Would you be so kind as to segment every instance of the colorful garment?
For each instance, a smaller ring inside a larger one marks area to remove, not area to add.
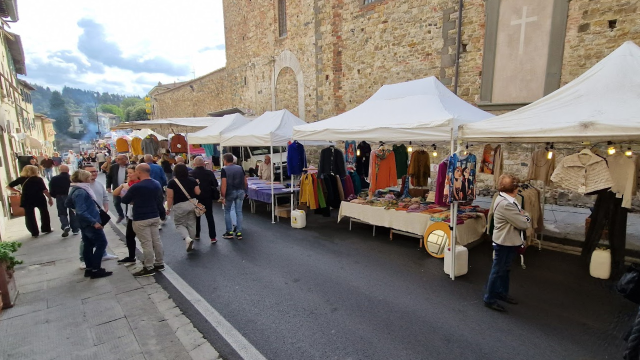
[[[448,194],[445,195],[446,199],[443,200],[448,204],[455,201],[460,202],[470,202],[474,200],[476,195],[476,156],[472,154],[459,156],[458,154],[453,154],[449,159],[446,182],[448,185]]]
[[[345,144],[345,162],[347,167],[355,167],[356,163],[356,153],[357,155],[356,142],[354,141],[346,141]]]
[[[402,178],[403,176],[407,175],[409,155],[406,147],[403,143],[402,145],[393,145],[393,151],[395,156],[396,166],[396,171],[398,178]]]
[[[435,203],[440,206],[446,206],[447,204],[446,200],[448,197],[449,191],[447,181],[447,170],[449,161],[450,160],[446,159],[438,165],[436,184],[435,197]]]
[[[430,154],[423,150],[418,151],[414,151],[412,154],[410,163],[408,169],[408,174],[411,180],[411,184],[414,186],[428,186],[428,181],[430,177]]]

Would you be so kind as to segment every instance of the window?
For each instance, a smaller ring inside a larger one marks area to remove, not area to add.
[[[278,0],[278,14],[279,36],[284,38],[287,34],[286,12],[286,0]]]
[[[364,0],[364,5],[367,5],[377,1],[379,0]]]
[[[82,119],[78,119],[78,124],[83,124],[83,120]]]

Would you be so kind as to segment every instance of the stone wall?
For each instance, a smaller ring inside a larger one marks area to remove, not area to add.
[[[275,110],[286,109],[290,110],[294,115],[299,116],[298,105],[298,84],[294,70],[288,67],[281,70],[279,74],[276,83],[276,106]]]

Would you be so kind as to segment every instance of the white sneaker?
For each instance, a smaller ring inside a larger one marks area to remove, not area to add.
[[[158,228],[159,231],[163,230],[162,229],[162,225],[159,225]]]
[[[80,267],[81,270],[86,270],[86,264],[83,262],[81,262]]]
[[[193,246],[194,240],[192,238],[188,237],[185,238],[186,244],[186,251],[189,252],[193,250]]]
[[[110,260],[118,259],[118,256],[106,253],[108,254],[104,255],[102,259],[103,261]]]

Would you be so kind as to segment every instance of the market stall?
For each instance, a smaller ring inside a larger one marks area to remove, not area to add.
[[[362,104],[347,112],[325,120],[295,127],[293,137],[297,140],[327,140],[336,141],[347,140],[355,148],[355,140],[361,141],[356,150],[355,169],[358,174],[367,174],[370,182],[369,196],[373,196],[376,190],[397,186],[398,173],[404,171],[413,183],[418,182],[418,186],[427,186],[430,170],[429,157],[430,151],[423,149],[410,155],[411,162],[420,165],[407,167],[406,163],[409,157],[405,143],[411,147],[411,142],[433,144],[435,150],[436,144],[446,143],[450,144],[452,153],[458,125],[477,122],[493,116],[469,104],[455,95],[434,77],[421,79],[392,85],[385,85]],[[371,210],[362,205],[352,205],[344,201],[338,204],[342,215],[358,219],[370,218],[373,224],[383,224],[401,227],[411,220],[390,220],[373,218]],[[456,199],[451,206],[453,235],[451,239],[451,245],[455,250],[456,236],[456,228],[474,227],[467,223],[458,225],[455,217],[458,212]],[[414,218],[413,214],[402,212],[392,215],[377,211],[378,215],[393,219],[405,219]],[[419,237],[423,236],[428,223],[426,219],[424,226],[416,227],[407,232]],[[371,146],[364,141],[375,142],[384,141],[402,145],[391,148],[383,144]],[[332,161],[328,173],[333,175],[334,165]],[[319,176],[328,175],[321,168]],[[326,150],[327,154],[334,154],[334,150]],[[481,230],[477,235],[476,239],[483,235]],[[405,155],[396,159],[401,151]],[[341,173],[340,178],[349,178]],[[347,152],[352,153],[347,144]]]
[[[190,133],[187,136],[189,144],[199,144],[205,146],[215,146],[221,143],[222,134],[239,128],[249,123],[250,120],[243,116],[237,113],[223,116],[210,126],[196,132]],[[220,150],[220,158],[222,158],[222,152]],[[222,165],[222,159],[220,161],[220,165]]]
[[[550,179],[556,186],[582,194],[593,194],[597,196],[582,252],[585,258],[590,259],[602,236],[606,224],[610,224],[612,269],[618,271],[624,262],[627,211],[637,187],[637,161],[631,151],[624,149],[640,141],[640,47],[630,41],[625,43],[576,79],[552,93],[529,105],[517,110],[482,122],[460,125],[459,130],[460,139],[465,141],[515,143],[546,143],[534,153],[532,165],[537,167],[529,176],[546,182]],[[557,155],[553,143],[570,143],[586,147],[578,153],[568,154],[555,166],[552,161]],[[610,148],[607,154],[596,154],[598,142]]]

